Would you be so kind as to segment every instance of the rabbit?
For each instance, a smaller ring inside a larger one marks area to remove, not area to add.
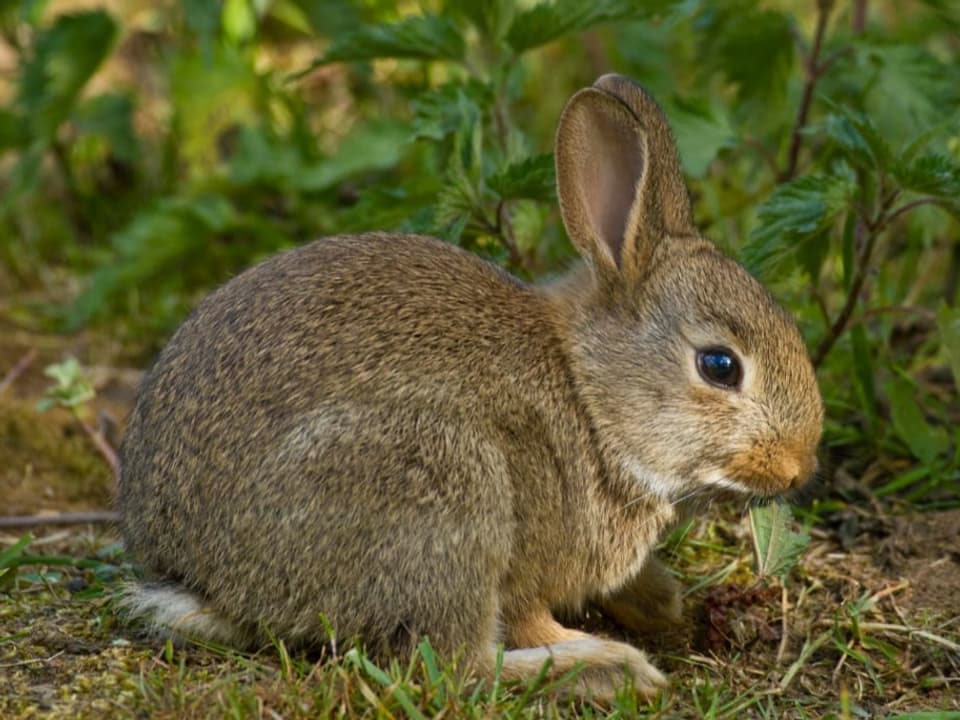
[[[603,703],[628,681],[642,696],[654,696],[666,678],[636,646],[565,627],[554,616],[596,600],[631,629],[680,619],[677,581],[653,554],[659,539],[691,505],[725,495],[769,496],[800,485],[814,472],[824,413],[815,375],[796,323],[749,273],[698,233],[667,118],[649,94],[624,76],[606,75],[568,100],[554,143],[561,219],[582,259],[566,276],[532,285],[458,247],[430,237],[379,233],[327,237],[279,254],[236,276],[204,299],[168,342],[142,384],[122,445],[118,502],[122,537],[147,574],[124,601],[131,615],[176,636],[249,648],[273,635],[298,648],[320,648],[331,640],[358,642],[378,661],[411,653],[423,638],[474,678],[530,679],[550,660],[554,677],[579,667],[575,692]]]

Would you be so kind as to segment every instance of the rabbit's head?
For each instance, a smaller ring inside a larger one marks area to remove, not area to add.
[[[801,485],[814,471],[823,418],[822,402],[805,345],[792,319],[745,269],[698,235],[672,136],[661,109],[647,93],[624,77],[608,75],[575,95],[564,110],[557,135],[556,160],[561,211],[568,233],[588,265],[582,282],[564,291],[572,297],[572,346],[580,390],[605,449],[645,488],[673,501],[715,489],[765,495]]]

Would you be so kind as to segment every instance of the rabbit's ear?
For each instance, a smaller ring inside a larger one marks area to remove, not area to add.
[[[656,244],[663,235],[696,235],[689,198],[682,175],[674,141],[665,117],[657,104],[644,90],[623,76],[605,75],[591,87],[581,90],[568,102],[560,121],[556,142],[557,183],[562,216],[569,235],[582,255],[592,260],[597,272],[607,277],[611,272],[627,279],[639,279]]]

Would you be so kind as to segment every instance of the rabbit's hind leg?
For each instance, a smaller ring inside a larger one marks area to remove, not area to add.
[[[651,697],[667,682],[663,674],[649,662],[643,652],[625,643],[608,640],[563,627],[552,616],[546,608],[527,615],[524,620],[510,625],[508,635],[512,641],[522,641],[523,648],[509,650],[504,653],[501,674],[505,679],[528,679],[537,675],[548,658],[552,663],[550,675],[557,678],[579,667],[572,690],[578,695],[609,704],[615,699],[616,691],[623,687],[628,676],[639,694]]]
[[[605,598],[600,599],[598,604],[602,610],[624,628],[639,635],[658,632],[677,626],[681,622],[683,610],[681,596],[681,584],[658,558],[651,556],[637,575],[629,580],[620,590]]]

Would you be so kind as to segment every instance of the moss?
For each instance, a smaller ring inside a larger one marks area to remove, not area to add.
[[[31,514],[46,509],[61,511],[109,505],[111,494],[112,480],[109,468],[93,447],[76,421],[69,412],[62,410],[39,413],[32,404],[0,396],[0,457],[4,458],[0,471],[0,495],[6,499],[3,514]]]

